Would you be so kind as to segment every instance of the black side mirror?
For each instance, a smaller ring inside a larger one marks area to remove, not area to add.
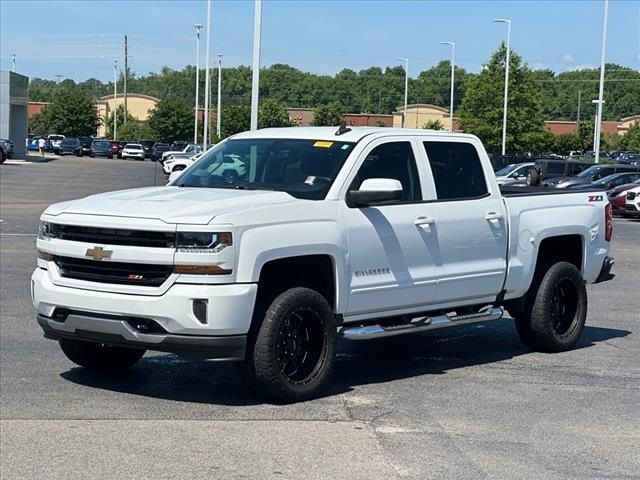
[[[349,207],[356,208],[361,208],[373,206],[389,205],[401,201],[402,197],[402,186],[398,180],[392,179],[366,179],[362,184],[358,190],[350,190],[347,194],[346,202]]]

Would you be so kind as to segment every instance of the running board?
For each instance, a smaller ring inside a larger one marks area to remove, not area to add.
[[[405,334],[426,331],[444,327],[501,319],[504,313],[502,308],[494,307],[490,307],[489,309],[475,314],[461,315],[441,315],[433,317],[428,316],[417,318],[409,323],[391,326],[371,325],[349,327],[349,326],[342,327],[339,333],[341,337],[351,340],[363,340],[401,335]]]

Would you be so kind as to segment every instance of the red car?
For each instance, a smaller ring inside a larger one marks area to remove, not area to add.
[[[608,192],[608,199],[612,206],[613,214],[619,214],[624,215],[625,210],[626,196],[626,191],[639,186],[640,184],[640,180],[636,180],[635,182],[618,186],[614,188]]]

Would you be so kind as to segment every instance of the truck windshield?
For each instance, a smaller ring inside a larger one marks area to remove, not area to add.
[[[182,175],[174,185],[184,187],[228,188],[283,191],[297,198],[316,200],[324,199],[335,178],[355,144],[346,142],[299,139],[239,139],[224,142],[205,153],[197,162]]]

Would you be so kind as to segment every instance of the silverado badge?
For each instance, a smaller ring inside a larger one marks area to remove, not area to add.
[[[85,256],[90,257],[98,261],[102,260],[106,258],[110,258],[113,252],[109,250],[105,250],[101,247],[96,246],[90,249],[86,249]]]

